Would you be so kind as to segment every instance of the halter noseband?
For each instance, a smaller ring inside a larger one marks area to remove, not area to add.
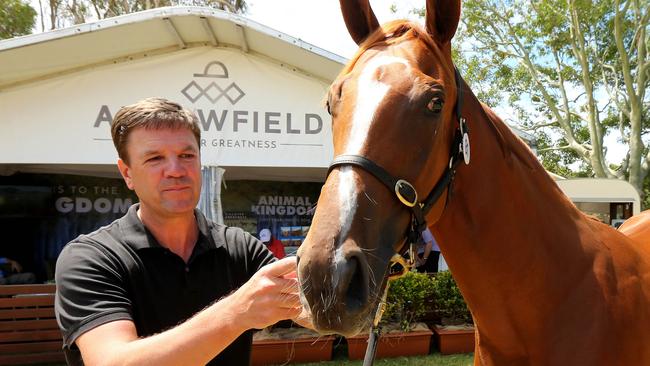
[[[396,178],[379,165],[364,156],[356,155],[340,155],[333,160],[328,169],[328,175],[334,168],[348,165],[357,166],[370,173],[391,190],[402,204],[411,211],[411,223],[407,232],[405,245],[391,258],[391,266],[396,263],[401,264],[405,271],[398,275],[387,274],[389,281],[400,277],[408,272],[414,264],[416,254],[414,248],[415,244],[421,236],[421,232],[427,227],[426,215],[439,199],[446,188],[447,190],[447,204],[452,192],[452,185],[458,164],[462,160],[469,165],[470,157],[469,130],[465,118],[461,117],[462,103],[462,91],[461,84],[462,78],[455,67],[455,76],[457,88],[456,115],[458,119],[459,125],[455,132],[451,147],[449,163],[442,175],[429,194],[422,202],[418,201],[418,194],[413,185],[406,180]],[[377,309],[364,359],[364,366],[372,365],[375,355],[377,345],[381,332],[379,325],[383,312],[388,290],[388,281],[382,297]],[[401,255],[408,244],[409,250],[409,261],[405,260]]]

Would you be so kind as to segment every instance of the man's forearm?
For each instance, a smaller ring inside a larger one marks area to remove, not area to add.
[[[111,348],[113,352],[100,363],[108,365],[204,365],[225,349],[246,330],[241,327],[229,298],[224,299],[208,307],[180,325],[158,334],[144,338],[137,339],[125,344],[118,344]]]
[[[425,259],[426,260],[429,256],[432,250],[432,244],[433,243],[429,242],[425,245],[425,247],[423,255],[423,259]]]
[[[138,339],[136,327],[132,321],[116,321],[102,325],[81,335],[76,341],[87,365],[204,365],[225,349],[238,337],[248,329],[260,329],[284,319],[292,319],[300,316],[302,309],[299,298],[297,280],[290,275],[295,272],[296,264],[295,258],[287,258],[264,266],[243,285],[229,296],[213,304],[178,326],[150,337]]]

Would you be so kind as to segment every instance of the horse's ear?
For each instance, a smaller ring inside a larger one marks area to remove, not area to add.
[[[375,15],[369,3],[369,0],[340,0],[341,9],[347,29],[355,42],[359,45],[375,30],[380,27]]]
[[[442,45],[443,45],[451,41],[456,31],[459,22],[461,9],[460,0],[427,0],[426,7],[426,26],[428,33]]]

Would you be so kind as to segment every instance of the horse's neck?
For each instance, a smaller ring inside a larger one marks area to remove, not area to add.
[[[472,158],[470,166],[459,166],[452,196],[445,211],[434,229],[445,258],[472,310],[477,324],[495,334],[504,332],[511,336],[519,333],[520,316],[526,317],[527,326],[536,326],[535,317],[543,317],[544,313],[536,313],[558,294],[569,290],[572,284],[562,277],[570,278],[572,270],[584,270],[590,261],[582,246],[583,234],[590,223],[568,200],[525,146],[512,135],[508,128],[489,111],[485,112],[472,95],[466,99],[468,113],[467,118],[471,135]]]

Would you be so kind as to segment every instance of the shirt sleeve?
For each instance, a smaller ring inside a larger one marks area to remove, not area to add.
[[[100,325],[117,320],[132,320],[131,305],[125,284],[126,270],[116,256],[100,246],[86,243],[74,243],[67,244],[57,261],[55,277],[57,287],[55,302],[55,311],[57,320],[63,334],[64,346],[71,347],[80,335]]]
[[[422,236],[424,243],[432,242],[436,243],[435,242],[432,234],[428,228],[427,228],[423,231],[422,232]]]
[[[248,275],[251,276],[260,269],[267,264],[275,262],[277,259],[274,255],[265,244],[258,239],[248,233],[244,232],[245,239],[247,243],[248,251],[249,255],[247,257],[247,268],[251,271],[249,271]]]
[[[431,242],[432,242],[432,250],[435,251],[440,252],[440,248],[439,248],[438,244],[433,235],[427,227],[422,233],[423,239],[426,243]]]
[[[277,260],[271,251],[258,239],[249,233],[237,227],[225,227],[225,239],[232,262],[232,265],[229,270],[235,281],[234,285],[238,287],[247,281],[260,269],[264,266]]]

